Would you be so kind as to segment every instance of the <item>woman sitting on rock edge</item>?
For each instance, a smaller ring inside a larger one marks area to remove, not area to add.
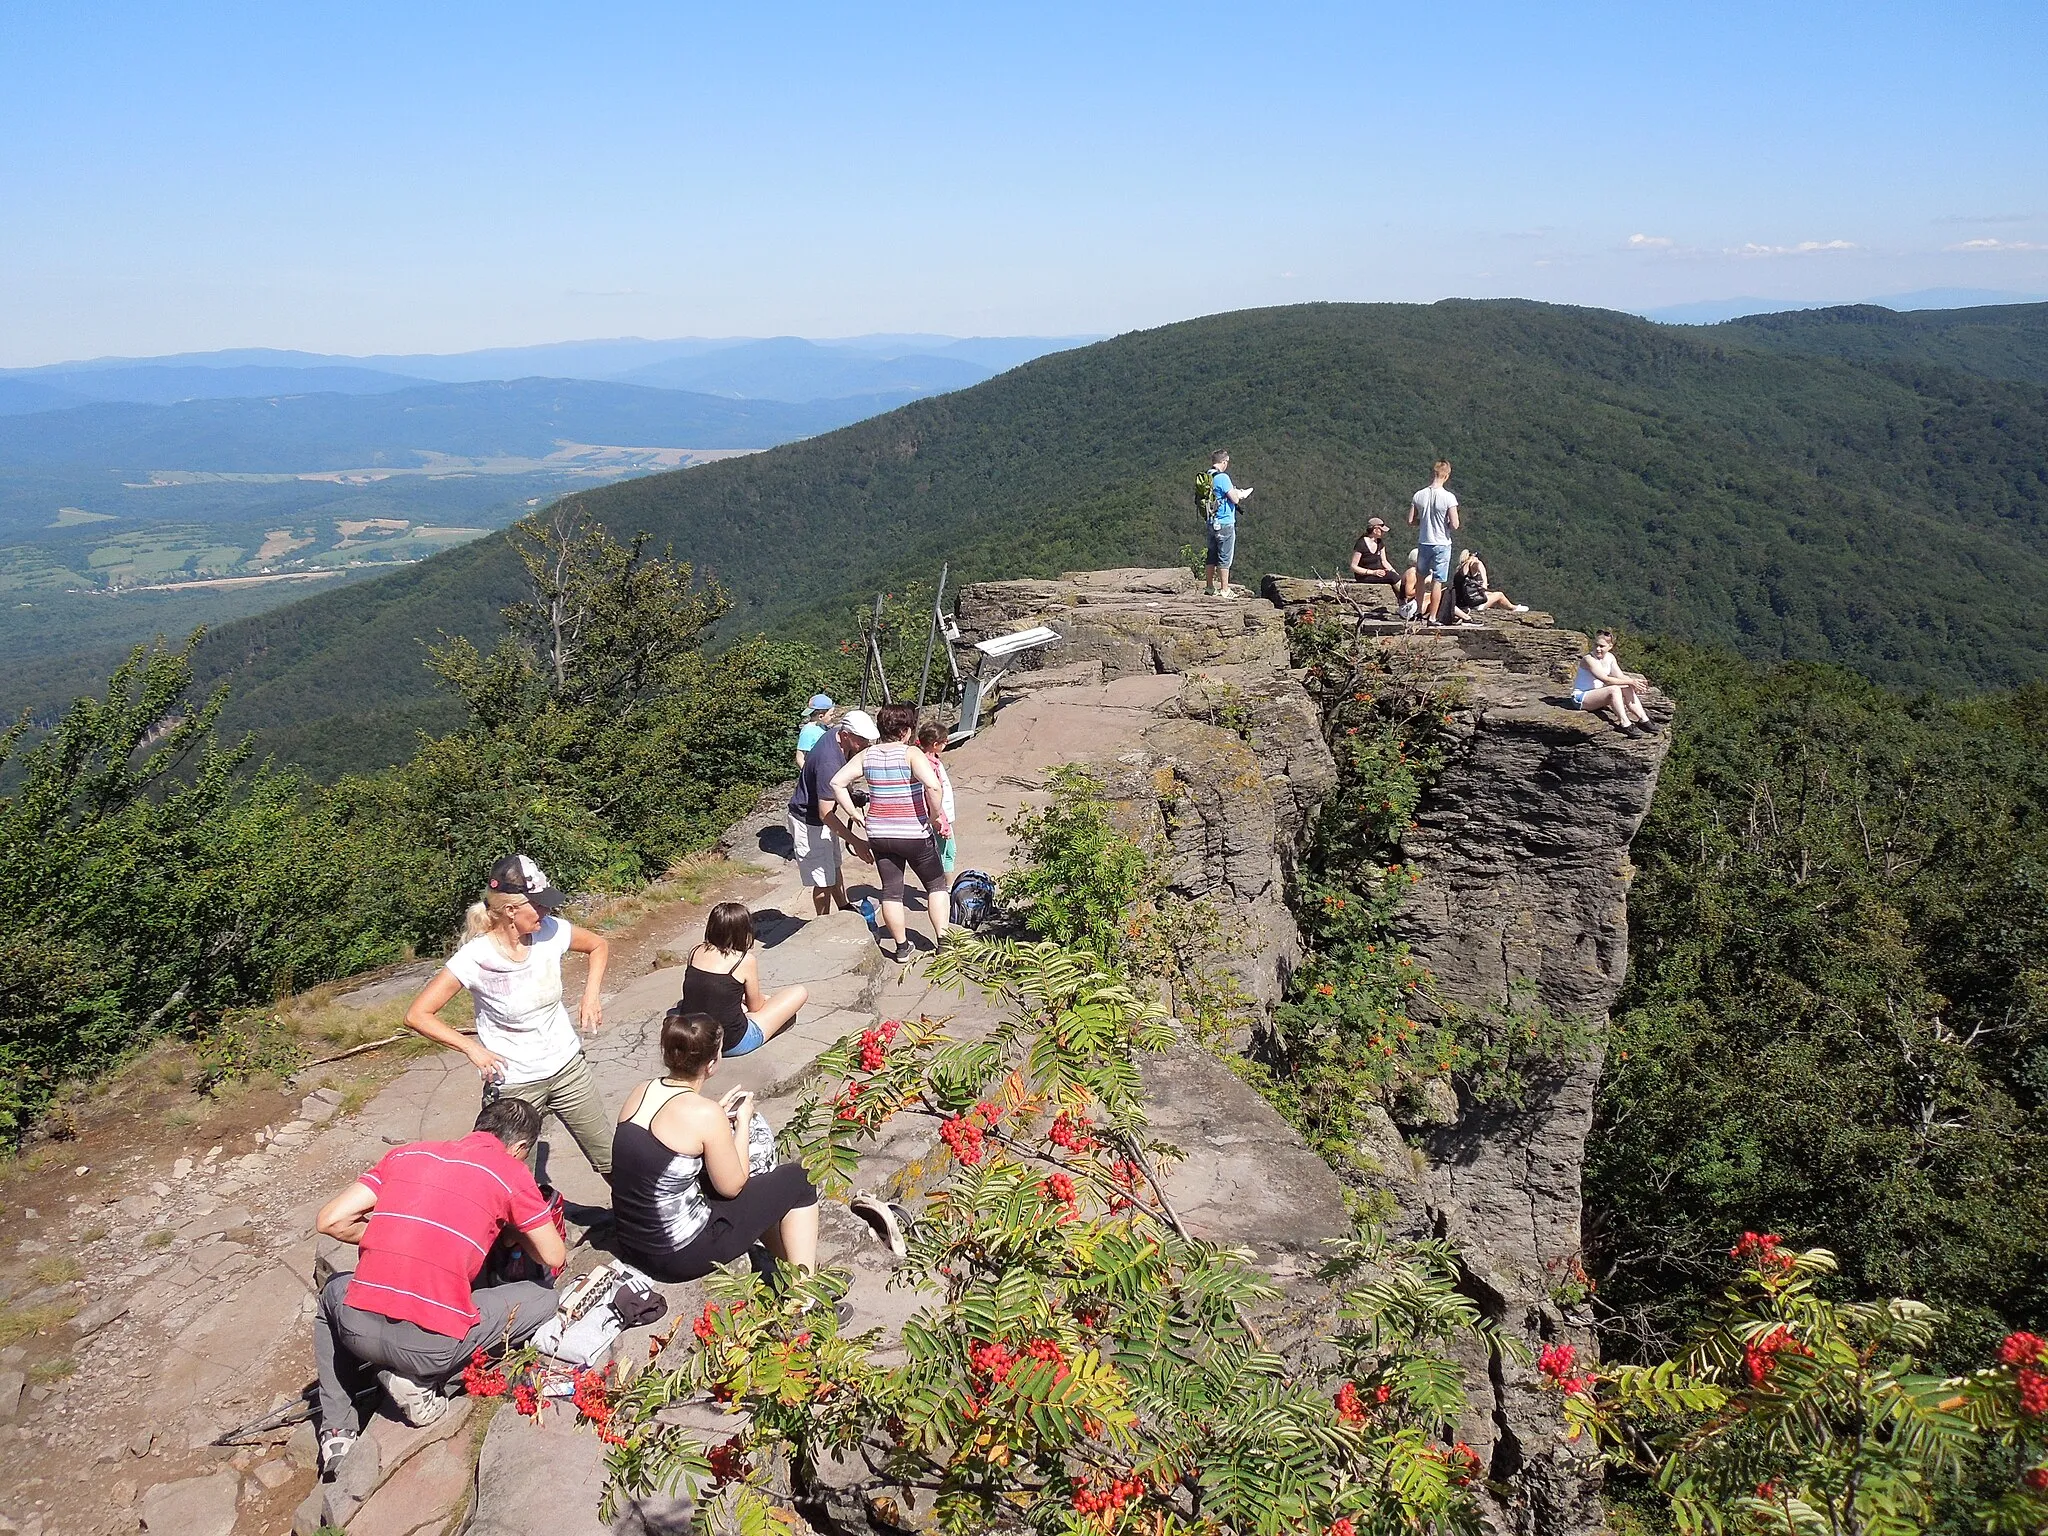
[[[1581,655],[1571,694],[1576,707],[1584,711],[1609,714],[1623,735],[1656,735],[1660,728],[1650,723],[1642,701],[1642,692],[1650,686],[1647,678],[1624,671],[1614,657],[1615,633],[1604,628],[1595,635],[1591,652]]]
[[[703,942],[692,951],[686,965],[678,1008],[685,1013],[703,1013],[719,1021],[723,1028],[722,1055],[733,1057],[749,1054],[790,1025],[808,998],[807,989],[797,984],[767,995],[761,983],[751,911],[741,902],[720,902],[707,915]]]

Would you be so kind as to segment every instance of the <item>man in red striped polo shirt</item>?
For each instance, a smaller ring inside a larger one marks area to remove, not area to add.
[[[396,1148],[322,1209],[316,1222],[320,1233],[361,1247],[355,1272],[336,1275],[323,1290],[313,1325],[321,1426],[320,1455],[322,1474],[331,1475],[361,1429],[354,1400],[378,1381],[409,1423],[425,1425],[446,1410],[445,1388],[479,1348],[495,1351],[523,1340],[555,1314],[557,1296],[550,1286],[529,1281],[473,1288],[501,1231],[548,1271],[566,1262],[566,1245],[524,1159],[540,1134],[540,1113],[533,1106],[508,1096],[486,1103],[471,1134],[451,1142],[418,1142]]]

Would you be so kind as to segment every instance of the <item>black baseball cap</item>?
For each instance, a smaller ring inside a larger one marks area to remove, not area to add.
[[[524,895],[531,905],[542,912],[551,914],[565,904],[566,898],[530,858],[518,853],[501,858],[494,864],[488,883],[490,892]]]

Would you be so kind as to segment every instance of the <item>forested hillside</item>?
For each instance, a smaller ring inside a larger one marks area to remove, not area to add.
[[[1900,313],[1872,304],[1748,316],[1708,328],[1702,333],[1713,340],[1788,353],[1833,356],[1866,363],[1887,363],[1911,367],[1930,364],[1986,378],[2048,384],[2048,303]]]
[[[1839,1252],[1853,1292],[1916,1295],[1945,1309],[1944,1349],[1954,1360],[2048,1314],[2048,770],[2048,685],[1957,701],[1901,697],[1832,667],[1747,664],[1727,654],[1665,644],[1650,651],[1647,667],[1679,702],[1675,738],[1651,811],[1631,850],[1630,969],[1611,1037],[1586,1179],[1590,1250],[1619,1339],[1655,1349],[1705,1314],[1722,1289],[1716,1267],[1733,1233],[1774,1230],[1796,1247],[1820,1242]]]
[[[1259,487],[1240,528],[1239,571],[1336,569],[1369,514],[1399,517],[1438,452],[1454,458],[1469,540],[1510,592],[1579,625],[1609,622],[1770,658],[1832,658],[1884,681],[1944,686],[2013,683],[2048,673],[2048,637],[2034,620],[2048,596],[2048,389],[1924,365],[1910,370],[1738,347],[1734,329],[1667,328],[1617,314],[1518,302],[1448,302],[1431,306],[1308,306],[1213,316],[1042,358],[992,381],[757,456],[584,492],[588,508],[624,534],[646,529],[728,585],[738,604],[723,633],[813,633],[855,593],[933,573],[947,559],[962,579],[1174,559],[1201,534],[1189,486],[1208,446],[1229,445],[1240,481]],[[363,724],[432,697],[423,648],[441,632],[486,635],[517,583],[503,540],[492,538],[393,577],[222,628],[199,653],[201,679],[234,681],[228,726],[292,729],[295,748],[323,771],[387,760],[389,736]]]

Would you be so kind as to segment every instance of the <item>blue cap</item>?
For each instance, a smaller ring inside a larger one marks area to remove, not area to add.
[[[811,698],[807,707],[806,715],[833,708],[833,700],[827,695],[820,693]]]

